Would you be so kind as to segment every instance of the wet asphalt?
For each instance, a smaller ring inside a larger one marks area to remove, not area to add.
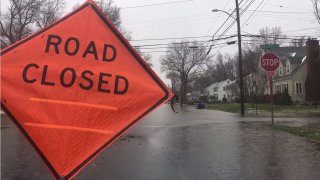
[[[148,115],[101,154],[85,168],[80,172],[76,179],[83,180],[207,180],[216,179],[220,180],[238,179],[249,180],[253,179],[320,180],[320,145],[304,138],[283,132],[272,130],[270,126],[270,118],[242,117],[236,114],[210,110],[198,110],[192,107],[187,107],[177,113],[173,113],[169,105],[165,104]],[[22,135],[6,116],[2,114],[1,141],[1,180],[17,180],[30,179],[34,180],[53,179],[53,177],[45,165]],[[311,126],[320,124],[320,118],[294,118],[275,118],[277,124],[300,126]]]

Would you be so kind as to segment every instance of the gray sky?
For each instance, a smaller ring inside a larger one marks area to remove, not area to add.
[[[115,5],[121,8],[121,17],[125,28],[132,33],[133,40],[150,39],[162,39],[164,40],[140,41],[132,41],[132,45],[140,45],[151,44],[168,43],[174,40],[165,38],[190,37],[198,37],[194,40],[209,40],[209,37],[199,37],[200,36],[213,36],[229,15],[222,13],[212,13],[211,9],[221,9],[230,12],[235,8],[235,0],[133,0],[114,0]],[[255,0],[246,12],[241,17],[241,23],[247,21],[246,25],[242,26],[242,31],[253,34],[258,34],[258,30],[263,27],[267,26],[271,27],[276,26],[280,26],[283,32],[289,36],[303,36],[319,37],[320,33],[320,26],[314,17],[313,13],[311,0]],[[156,51],[165,51],[165,47],[155,49],[143,49],[144,52],[149,52],[152,56],[153,69],[167,84],[169,81],[165,79],[165,74],[160,72],[160,66],[159,57],[165,53]],[[229,45],[220,49],[220,53],[229,53],[233,54],[237,53],[237,45]],[[72,8],[75,4],[85,2],[85,0],[68,0],[66,6],[65,12],[70,12]],[[217,34],[216,38],[234,21],[230,19]],[[1,0],[1,10],[5,9],[8,5],[8,0]],[[225,34],[232,35],[236,33],[236,24]],[[241,6],[249,4],[251,0],[243,0]],[[211,53],[214,54],[218,53],[219,48],[215,48]],[[249,16],[254,12],[253,16]]]

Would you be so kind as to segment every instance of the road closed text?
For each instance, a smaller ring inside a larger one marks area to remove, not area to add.
[[[22,78],[25,83],[31,84],[35,83],[39,83],[44,86],[60,86],[66,88],[77,86],[83,90],[88,90],[95,89],[99,92],[104,93],[109,93],[121,95],[125,94],[128,90],[129,86],[129,82],[127,78],[121,75],[117,74],[112,74],[104,72],[95,73],[94,71],[90,70],[83,70],[79,72],[75,69],[71,67],[60,67],[57,73],[56,68],[52,68],[56,71],[50,70],[50,65],[40,65],[35,63],[31,63],[26,65],[23,69],[22,74]],[[73,56],[78,53],[82,56],[84,60],[92,60],[96,61],[100,60],[107,63],[111,63],[116,60],[116,48],[109,44],[104,44],[103,49],[100,53],[97,49],[94,41],[90,41],[90,44],[82,45],[78,39],[74,37],[67,38],[65,41],[60,37],[56,35],[48,35],[45,49],[45,53],[53,52],[53,53],[58,55],[62,53],[67,56]],[[84,46],[81,49],[85,49],[84,52],[80,52],[80,46]],[[51,79],[56,79],[56,82],[55,82]],[[56,75],[58,77],[51,78]]]

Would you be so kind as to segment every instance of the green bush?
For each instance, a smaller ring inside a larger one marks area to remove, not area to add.
[[[288,92],[288,91],[287,87],[285,90],[284,88],[284,91],[280,93],[281,92],[277,92],[274,96],[274,102],[275,104],[284,105],[292,105],[292,101],[291,97]]]
[[[227,98],[225,96],[222,100],[222,102],[226,103],[227,102]]]

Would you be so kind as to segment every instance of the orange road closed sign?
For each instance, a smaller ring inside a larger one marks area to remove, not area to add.
[[[124,38],[110,21],[103,14],[92,1],[88,1],[72,12],[48,27],[36,33],[1,51],[1,83],[2,91],[1,98],[2,108],[6,111],[48,166],[57,179],[69,179],[73,177],[90,161],[145,115],[171,97],[171,92]]]

